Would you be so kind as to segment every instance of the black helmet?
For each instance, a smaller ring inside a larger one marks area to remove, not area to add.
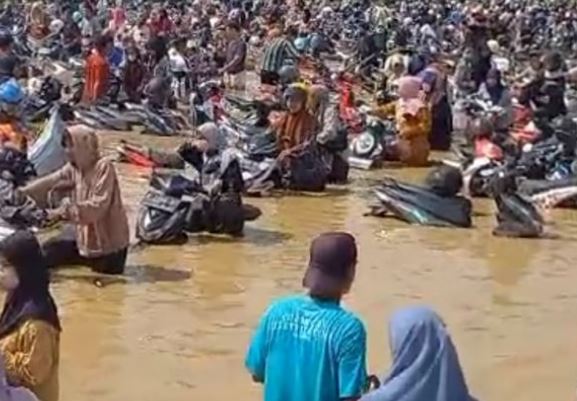
[[[279,77],[282,84],[287,85],[292,83],[298,80],[299,76],[299,72],[297,67],[295,66],[289,65],[285,65],[280,69],[279,73]]]
[[[463,185],[463,177],[461,171],[454,167],[443,165],[431,171],[425,179],[425,184],[428,189],[440,196],[445,197],[451,197],[456,195],[461,189]]]

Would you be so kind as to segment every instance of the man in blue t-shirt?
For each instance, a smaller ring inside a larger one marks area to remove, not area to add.
[[[357,400],[362,394],[366,381],[366,332],[361,320],[340,306],[341,299],[350,289],[355,276],[357,253],[355,239],[348,233],[325,233],[316,238],[311,245],[309,266],[302,282],[309,294],[284,298],[272,304],[262,318],[250,345],[245,362],[254,380],[264,384],[264,401],[326,401]]]

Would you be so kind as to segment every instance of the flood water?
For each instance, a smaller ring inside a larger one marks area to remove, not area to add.
[[[574,399],[577,388],[577,256],[577,212],[555,210],[548,218],[553,221],[549,229],[558,238],[543,240],[519,240],[495,238],[490,235],[494,220],[492,207],[488,201],[476,201],[475,230],[420,228],[389,220],[365,217],[369,185],[385,173],[417,181],[426,170],[382,170],[368,173],[354,173],[350,187],[331,188],[326,194],[306,194],[248,200],[263,209],[263,217],[247,226],[243,239],[204,236],[194,237],[184,246],[135,248],[129,258],[126,280],[105,283],[103,289],[94,285],[89,271],[71,270],[58,273],[53,287],[63,318],[61,374],[61,401],[115,401],[260,400],[261,392],[244,369],[243,362],[247,343],[261,313],[274,298],[301,291],[301,280],[307,259],[309,242],[318,232],[343,229],[356,235],[360,249],[357,281],[345,304],[363,317],[369,335],[369,371],[383,375],[390,363],[386,327],[391,311],[403,305],[429,303],[445,318],[458,349],[471,391],[482,401],[545,401]],[[148,172],[119,164],[125,202],[133,219],[146,185]],[[135,139],[162,147],[172,147],[173,141],[134,135]],[[104,144],[110,150],[115,140],[105,139]]]

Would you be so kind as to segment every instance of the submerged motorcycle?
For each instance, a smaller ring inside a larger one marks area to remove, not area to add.
[[[245,221],[257,219],[261,212],[254,208],[246,208],[243,204],[241,195],[244,185],[238,161],[233,154],[227,153],[213,157],[199,165],[199,152],[191,151],[189,161],[197,165],[198,170],[194,170],[192,175],[181,173],[153,174],[150,183],[151,187],[141,202],[137,220],[136,235],[143,243],[156,244],[171,243],[183,239],[190,233],[206,232],[236,236],[242,235]]]

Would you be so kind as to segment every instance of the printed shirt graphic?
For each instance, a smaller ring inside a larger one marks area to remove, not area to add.
[[[366,379],[366,333],[362,322],[335,302],[315,300],[307,296],[297,296],[280,300],[273,304],[264,315],[256,331],[246,357],[246,366],[253,376],[264,383],[264,401],[334,401],[361,396]]]

